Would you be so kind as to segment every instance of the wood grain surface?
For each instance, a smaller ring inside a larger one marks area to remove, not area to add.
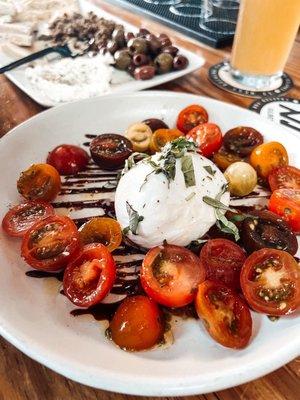
[[[0,400],[114,400],[141,399],[135,396],[124,395],[97,390],[74,382],[61,376],[27,357],[3,339],[0,339]],[[164,32],[169,34],[177,44],[202,55],[206,60],[204,67],[197,71],[187,76],[155,88],[156,89],[193,93],[207,96],[246,107],[254,100],[225,92],[212,85],[207,79],[208,67],[230,56],[230,48],[219,50],[210,48],[197,42],[192,42],[185,37],[169,29],[151,21],[110,5],[100,0],[93,0],[101,7],[137,26],[143,26],[154,32]],[[185,399],[197,400],[300,400],[300,357],[278,370],[258,380],[233,388],[210,394],[187,397]],[[44,109],[18,89],[3,76],[0,76],[0,137],[5,135],[10,129]],[[300,99],[300,35],[298,35],[285,70],[294,79],[294,87],[287,95]]]

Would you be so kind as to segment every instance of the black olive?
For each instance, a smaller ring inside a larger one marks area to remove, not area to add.
[[[164,34],[160,34],[158,38],[159,42],[160,40],[161,46],[162,47],[172,46],[172,43],[169,37],[167,36],[169,35]]]
[[[132,61],[128,67],[127,66],[127,71],[130,75],[134,77],[134,72],[137,67],[135,66],[133,62]]]
[[[128,32],[127,34],[126,32],[125,38],[127,43],[130,39],[134,38],[135,38],[135,37],[134,33],[130,32]]]
[[[261,211],[251,211],[250,213],[253,217],[250,216],[243,221],[241,229],[241,236],[243,244],[247,252],[251,253],[254,251],[264,248],[273,248],[286,251],[293,255],[297,253],[298,247],[297,238],[286,223],[277,215],[272,212],[265,210]]]
[[[120,28],[118,28],[114,30],[112,34],[112,40],[116,41],[117,45],[118,43],[119,48],[121,48],[125,46],[125,36],[124,29]]]
[[[151,34],[150,34],[146,37],[148,44],[149,48],[152,54],[158,54],[161,48],[161,43],[155,35]]]
[[[116,41],[112,40],[110,40],[107,44],[107,50],[112,54],[114,54],[119,48],[119,47]]]
[[[153,133],[154,132],[159,129],[169,129],[168,125],[163,121],[159,119],[155,118],[150,118],[143,121],[142,122],[150,127]]]
[[[176,56],[179,50],[177,47],[173,46],[168,46],[166,47],[165,47],[161,50],[165,53],[169,53],[170,54],[174,57]]]
[[[173,65],[174,70],[181,70],[186,68],[188,64],[188,60],[185,56],[181,55],[178,55],[174,58]]]
[[[139,32],[137,33],[137,37],[143,37],[145,38],[149,33],[150,35],[150,31],[144,28],[140,28]]]
[[[161,74],[166,73],[171,71],[173,67],[173,56],[172,58],[171,54],[165,53],[161,53],[156,57],[154,61],[156,66],[157,66],[158,73]]]
[[[149,65],[143,65],[145,66],[138,67],[135,69],[134,74],[135,79],[140,80],[147,80],[153,78],[155,74],[155,69],[153,66]]]
[[[133,57],[133,61],[134,65],[138,67],[144,65],[148,64],[149,62],[149,57],[147,55],[143,54],[135,54]]]
[[[124,49],[123,50],[119,50],[114,54],[115,64],[116,68],[123,70],[126,70],[131,63],[131,56],[128,50]]]
[[[240,126],[229,130],[226,132],[223,139],[223,143],[226,150],[232,153],[242,156],[246,156],[250,154],[254,148],[263,143],[263,137],[258,131],[253,128],[244,126]]]
[[[134,53],[147,53],[148,49],[148,45],[146,39],[144,38],[134,38],[130,39],[127,45],[131,52]]]

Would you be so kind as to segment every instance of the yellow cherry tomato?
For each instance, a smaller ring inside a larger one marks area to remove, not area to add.
[[[149,126],[144,123],[136,123],[129,126],[125,134],[126,137],[132,142],[133,146],[133,150],[136,152],[146,152],[149,148],[151,137],[152,135],[152,131]]]
[[[270,172],[274,169],[281,166],[288,165],[289,161],[288,155],[286,149],[281,143],[277,142],[268,142],[270,143],[265,143],[258,146],[253,150],[250,156],[250,163],[255,169],[259,175],[263,178],[267,178]]]
[[[228,167],[224,173],[224,175],[227,180],[229,184],[229,190],[232,195],[237,196],[245,196],[252,192],[255,187],[257,183],[257,174],[254,168],[250,164],[240,161],[242,162],[236,162],[232,164]]]

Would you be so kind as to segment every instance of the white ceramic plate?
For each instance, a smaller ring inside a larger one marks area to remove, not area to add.
[[[153,79],[144,81],[137,81],[132,78],[127,82],[118,84],[111,85],[111,93],[126,93],[138,91],[160,85],[178,78],[190,73],[200,68],[204,63],[204,59],[199,55],[191,52],[180,47],[180,52],[189,59],[189,64],[187,68],[183,70],[155,76]],[[25,76],[25,70],[27,66],[26,65],[5,74],[13,83],[38,103],[46,107],[50,107],[62,104],[53,101],[47,97],[46,93],[36,89]],[[81,10],[85,13],[92,11],[102,17],[113,20],[124,25],[126,30],[136,32],[138,28],[120,19],[85,0],[79,0]],[[0,67],[14,61],[4,53],[0,51]]]
[[[175,342],[170,348],[137,353],[125,353],[104,337],[105,324],[97,322],[90,316],[73,317],[69,313],[74,307],[59,292],[59,283],[53,279],[30,279],[23,273],[29,269],[19,257],[19,240],[10,239],[1,232],[0,249],[0,333],[15,346],[31,357],[58,372],[76,381],[102,389],[132,394],[169,396],[205,393],[244,383],[278,368],[298,355],[300,347],[300,319],[294,315],[283,318],[276,322],[271,322],[267,317],[253,313],[254,329],[252,340],[246,349],[239,351],[223,348],[211,339],[204,330],[200,322],[195,320],[179,321],[173,327]],[[168,124],[173,125],[179,110],[193,103],[200,103],[207,109],[211,120],[219,124],[223,131],[238,125],[252,126],[262,132],[266,140],[278,140],[286,146],[292,164],[300,167],[299,140],[283,128],[265,120],[253,112],[211,99],[185,94],[149,91],[130,95],[113,95],[71,103],[48,110],[18,126],[0,141],[0,167],[1,173],[0,216],[6,212],[9,204],[16,204],[19,200],[16,188],[16,181],[20,172],[34,162],[43,162],[49,150],[61,143],[83,144],[85,133],[97,134],[108,132],[122,133],[129,124],[151,117],[163,118]]]

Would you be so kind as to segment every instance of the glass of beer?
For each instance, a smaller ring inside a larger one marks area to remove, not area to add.
[[[230,70],[232,78],[238,82],[248,87],[259,90],[267,90],[275,85],[282,73],[296,36],[300,21],[300,0],[241,0],[236,32],[234,40],[230,63]]]

